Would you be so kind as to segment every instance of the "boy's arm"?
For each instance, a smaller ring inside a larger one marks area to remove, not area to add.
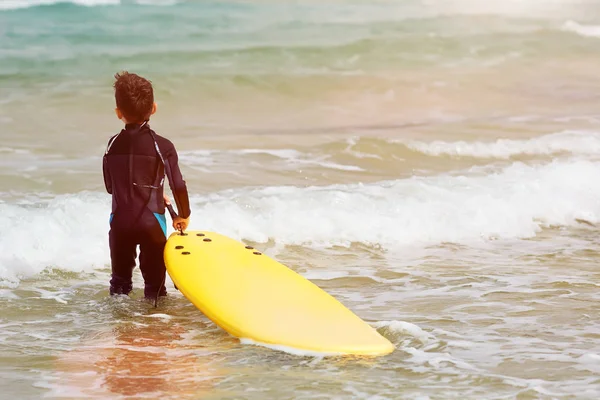
[[[105,186],[106,189],[109,194],[112,194],[112,181],[109,168],[108,167],[108,158],[107,160],[108,153],[113,143],[119,135],[118,133],[117,135],[115,135],[108,141],[107,148],[103,157],[103,174]]]
[[[109,194],[112,194],[112,182],[109,169],[108,168],[108,164],[106,155],[104,155],[103,160],[103,173],[104,181],[106,189]]]
[[[173,193],[179,216],[184,219],[188,219],[191,213],[186,182],[183,178],[178,163],[178,156],[174,146],[171,145],[165,160],[165,169],[171,190]]]

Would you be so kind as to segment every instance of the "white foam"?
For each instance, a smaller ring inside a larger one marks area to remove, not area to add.
[[[360,139],[360,137],[352,137],[354,138],[349,138],[346,140],[347,146],[344,150],[344,152],[353,156],[357,158],[364,159],[370,158],[371,159],[382,159],[382,157],[378,155],[361,152],[354,150],[354,148],[357,144]]]
[[[72,4],[89,7],[111,5],[118,5],[123,2],[120,0],[4,0],[0,2],[0,10],[8,10],[28,8],[40,6],[44,6],[60,4]],[[178,4],[180,0],[134,0],[133,3],[141,5],[152,6],[170,6]]]
[[[31,154],[30,150],[17,148],[5,147],[0,147],[0,153],[5,153],[24,154]]]
[[[375,328],[388,331],[394,334],[406,334],[413,337],[419,341],[424,344],[428,344],[434,341],[435,339],[433,336],[416,325],[408,322],[402,321],[381,321],[374,324]]]
[[[208,196],[196,202],[192,227],[220,231],[231,236],[262,242],[272,239],[283,244],[299,244],[348,245],[353,242],[381,245],[385,247],[411,246],[445,242],[470,243],[488,239],[533,237],[543,226],[574,224],[576,218],[594,222],[600,218],[600,205],[596,200],[600,195],[600,187],[592,183],[600,179],[600,164],[586,161],[556,162],[538,166],[516,163],[496,173],[485,175],[419,177],[365,185],[360,184],[305,188],[277,187],[228,191]]]
[[[583,25],[571,20],[568,20],[563,24],[562,29],[564,31],[572,32],[585,37],[593,37],[600,38],[600,25]]]
[[[317,161],[312,161],[302,162],[302,164],[313,165],[317,165],[325,168],[346,171],[356,171],[354,172],[364,171],[364,169],[360,167],[352,165],[345,165],[332,162],[331,162],[316,160]]]
[[[62,304],[66,304],[68,303],[68,299],[64,297],[68,297],[68,293],[65,291],[61,290],[54,292],[56,291],[51,291],[39,288],[37,288],[34,290],[40,294],[40,299],[46,299],[53,300],[57,302]]]
[[[213,173],[214,169],[208,168],[216,164],[213,155],[213,151],[209,150],[196,150],[194,151],[184,151],[179,153],[179,159],[181,163],[195,170],[207,173]]]
[[[580,364],[580,367],[600,375],[600,354],[591,353],[587,353],[581,356],[580,356],[578,360]]]
[[[292,149],[242,149],[240,150],[205,150],[185,151],[180,153],[181,160],[193,168],[209,173],[215,173],[215,168],[208,169],[209,166],[244,165],[249,163],[243,158],[260,155],[265,155],[276,158],[277,167],[295,171],[300,166],[316,166],[330,169],[346,171],[362,171],[363,169],[357,166],[336,163],[328,160],[332,157],[326,154],[325,155],[305,153]]]
[[[15,9],[26,8],[34,7],[44,5],[52,5],[56,4],[69,3],[84,6],[113,5],[119,4],[122,2],[119,0],[5,0],[0,3],[0,10],[4,9],[5,10]]]
[[[245,338],[241,338],[240,343],[248,345],[253,345],[268,348],[273,350],[280,351],[297,356],[308,357],[315,357],[338,356],[342,353],[328,352],[318,352],[298,349],[291,347],[281,345],[277,345],[267,344],[255,341],[251,339]]]
[[[237,239],[265,242],[271,239],[278,245],[294,244],[327,247],[337,245],[347,246],[355,242],[401,250],[407,256],[425,246],[446,242],[474,244],[489,240],[533,237],[546,225],[577,225],[576,218],[595,223],[600,221],[600,187],[594,183],[600,181],[600,162],[578,160],[556,161],[540,165],[513,164],[495,172],[467,171],[461,176],[445,175],[412,178],[366,184],[335,185],[319,187],[274,187],[233,189],[202,196],[192,196],[193,215],[190,229],[213,230]],[[5,284],[17,285],[21,278],[37,274],[49,266],[74,271],[91,271],[109,264],[108,240],[110,200],[107,194],[83,192],[25,204],[0,203],[0,278]]]
[[[567,153],[583,155],[600,155],[600,133],[596,132],[576,131],[566,131],[542,136],[526,140],[520,140],[500,139],[493,142],[473,142],[459,141],[455,142],[435,141],[431,142],[411,141],[394,141],[405,144],[409,149],[433,156],[447,155],[454,156],[465,156],[479,158],[493,158],[506,159],[518,155],[549,155],[561,153]]]
[[[415,348],[409,347],[404,347],[403,350],[411,355],[410,361],[417,364],[424,364],[432,367],[438,370],[447,369],[451,371],[456,371],[456,368],[471,371],[478,371],[477,367],[467,362],[457,358],[448,353],[430,352]],[[447,366],[452,364],[452,367]]]
[[[178,4],[180,2],[177,0],[136,0],[135,2],[138,4],[142,5],[163,6],[169,6]]]
[[[243,149],[245,150],[233,151],[228,151],[233,154],[250,155],[263,154],[272,156],[280,159],[293,168],[294,168],[300,165],[309,166],[318,166],[330,169],[334,169],[348,171],[362,171],[363,169],[357,166],[340,164],[326,160],[331,157],[328,155],[316,155],[308,154],[292,149]]]
[[[272,156],[283,159],[294,159],[301,158],[303,154],[300,151],[292,149],[244,149],[240,150],[227,151],[234,154],[263,154]]]
[[[110,212],[110,201],[108,195],[85,193],[59,196],[49,202],[43,201],[34,206],[0,203],[0,231],[4,233],[0,238],[0,282],[11,285],[16,285],[22,277],[28,277],[39,273],[48,267],[58,266],[63,269],[75,271],[89,271],[108,262],[107,234],[109,229],[108,216]]]
[[[158,314],[154,314],[144,315],[144,317],[150,318],[154,318],[167,320],[172,319],[172,316],[171,316],[167,314],[157,313]]]
[[[7,289],[0,289],[0,298],[7,299],[9,299],[16,300],[21,298],[12,291],[13,290]]]
[[[350,276],[349,272],[347,271],[325,270],[313,269],[302,274],[304,277],[310,280],[330,280],[342,278]]]

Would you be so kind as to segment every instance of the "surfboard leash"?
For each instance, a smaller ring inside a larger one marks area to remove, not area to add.
[[[173,220],[178,217],[178,215],[173,208],[172,204],[170,203],[165,203],[165,205],[169,212]],[[178,224],[179,231],[182,236],[183,234],[183,229],[181,228],[181,224]]]

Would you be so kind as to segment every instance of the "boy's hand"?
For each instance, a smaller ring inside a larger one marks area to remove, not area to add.
[[[184,218],[179,217],[179,216],[174,219],[173,220],[173,227],[175,230],[179,230],[184,231],[186,230],[189,224],[189,217],[184,219]]]
[[[173,220],[173,228],[176,230],[185,231],[187,228],[189,224],[189,217],[184,219],[178,216],[176,216]],[[166,205],[170,205],[171,203],[170,199],[165,193],[163,196]]]

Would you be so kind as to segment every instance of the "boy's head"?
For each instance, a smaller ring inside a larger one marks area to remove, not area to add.
[[[140,123],[149,119],[151,115],[156,112],[156,104],[154,100],[153,90],[151,82],[146,79],[135,74],[126,71],[115,74],[115,83],[114,83],[117,117],[127,123]]]

